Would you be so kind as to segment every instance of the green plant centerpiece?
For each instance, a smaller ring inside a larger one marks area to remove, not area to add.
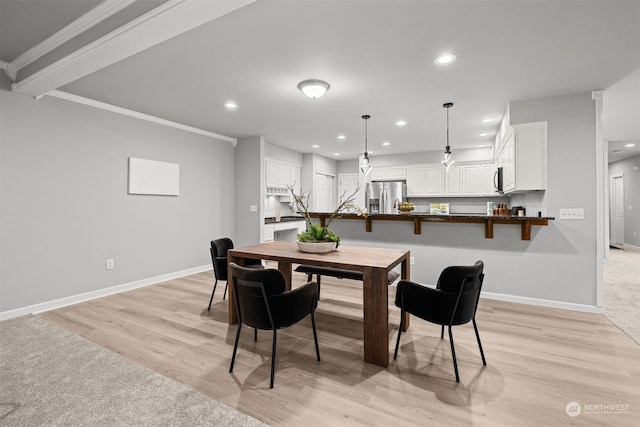
[[[337,208],[326,218],[324,227],[317,223],[312,222],[309,207],[311,191],[307,193],[301,192],[296,194],[293,186],[288,186],[292,196],[291,206],[293,210],[303,215],[306,221],[306,231],[297,234],[298,245],[300,250],[306,252],[328,252],[337,249],[340,243],[340,237],[333,232],[329,227],[330,223],[344,213],[351,213],[366,216],[367,211],[358,207],[354,202],[360,186],[357,186],[354,192],[348,196],[345,191],[341,196]],[[323,244],[322,246],[314,244]]]

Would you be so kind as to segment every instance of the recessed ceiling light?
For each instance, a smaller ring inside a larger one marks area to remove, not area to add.
[[[491,146],[486,144],[485,144],[481,144],[476,147],[481,148],[485,148]]]
[[[481,137],[489,136],[488,135],[488,133],[482,133],[478,135]]]
[[[319,145],[312,145],[312,148],[319,148]]]
[[[232,101],[227,101],[226,103],[225,101],[224,107],[228,109],[236,109],[238,108],[238,104]]]
[[[435,58],[434,62],[439,65],[443,65],[452,63],[453,62],[457,59],[457,55],[450,53],[444,53]]]
[[[384,146],[389,146],[391,143],[387,141],[386,141],[381,144]]]
[[[486,118],[482,120],[482,123],[488,123],[492,121],[492,119],[488,118]]]
[[[335,156],[339,156],[340,154],[341,153],[336,153],[338,152],[332,154]]]
[[[402,120],[398,120],[396,123],[397,126],[404,126],[406,125],[406,121]]]
[[[629,148],[631,147],[635,147],[635,144],[634,143],[631,143],[627,144],[624,146]]]
[[[337,136],[337,139],[343,140],[346,139],[346,136],[342,134],[341,134]]]

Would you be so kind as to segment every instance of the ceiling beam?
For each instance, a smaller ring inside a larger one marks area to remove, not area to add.
[[[13,83],[12,90],[18,93],[34,97],[38,97],[114,63],[199,26],[255,1],[251,0],[204,1],[199,0],[169,0],[167,2],[80,49],[20,81]]]
[[[105,1],[43,41],[24,52],[10,63],[8,65],[5,71],[12,81],[16,81],[18,72],[23,68],[70,40],[86,31],[101,22],[119,12],[133,3],[138,0],[105,0]]]

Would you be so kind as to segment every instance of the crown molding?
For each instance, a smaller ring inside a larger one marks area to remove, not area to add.
[[[81,34],[94,26],[124,9],[137,0],[105,0],[105,1],[40,43],[24,52],[10,63],[6,69],[7,74],[14,81],[16,80],[18,71],[75,37]]]
[[[208,1],[196,0],[168,0],[167,2],[59,60],[20,81],[13,83],[12,91],[36,98],[103,68],[222,16],[257,0]]]
[[[0,61],[0,70],[2,70],[6,71],[9,64],[10,63],[8,63],[4,61]]]
[[[235,147],[237,143],[237,139],[179,123],[120,107],[110,104],[88,98],[57,90],[52,90],[45,95],[73,102],[119,114],[138,119],[170,127],[224,141],[229,142]]]

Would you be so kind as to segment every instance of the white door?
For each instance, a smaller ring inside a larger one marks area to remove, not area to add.
[[[613,178],[613,189],[612,193],[613,197],[612,203],[613,217],[613,230],[612,234],[613,238],[613,243],[624,244],[624,180],[622,176],[618,176]]]
[[[334,192],[334,177],[320,173],[316,173],[315,186],[314,206],[313,210],[317,212],[332,212],[334,208],[334,201],[335,197]]]

